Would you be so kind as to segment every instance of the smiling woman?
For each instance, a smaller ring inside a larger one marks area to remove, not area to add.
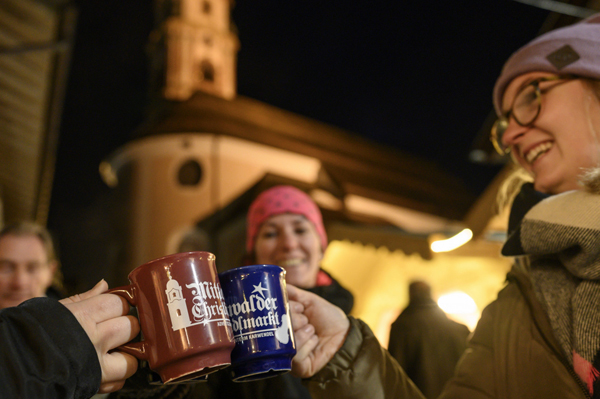
[[[510,152],[514,160],[534,178],[534,186],[537,191],[552,194],[581,188],[578,181],[583,170],[597,165],[600,160],[600,102],[597,89],[600,76],[600,55],[596,33],[600,17],[596,16],[569,27],[552,31],[532,41],[513,54],[506,63],[496,83],[493,96],[495,109],[500,118],[491,134],[491,139],[502,152]]]
[[[512,111],[508,112],[509,117],[507,126],[501,138],[502,145],[510,151],[514,160],[534,177],[534,185],[537,191],[553,194],[580,188],[578,180],[583,170],[597,165],[600,159],[598,147],[600,127],[600,102],[593,89],[587,81],[575,77],[565,78],[552,74],[533,71],[517,77],[508,85],[503,98],[503,104],[506,109],[512,106]],[[516,109],[522,102],[523,92],[528,90],[533,85],[537,85],[543,93],[537,101],[539,110],[528,123],[521,123],[514,117]]]
[[[321,213],[315,202],[303,191],[293,186],[279,185],[264,191],[250,204],[247,216],[247,231],[246,238],[247,264],[275,264],[285,269],[287,283],[307,289],[341,308],[346,314],[351,311],[354,303],[354,296],[331,276],[320,267],[328,241]],[[268,384],[262,381],[246,382],[243,387],[238,384],[231,384],[228,379],[223,379],[217,384],[209,378],[209,384],[217,385],[216,391],[229,392],[227,397],[236,397],[244,399],[311,399],[310,395],[299,379],[287,374],[268,379]]]
[[[577,24],[547,33],[527,44],[510,57],[495,85],[494,104],[499,120],[491,136],[502,153],[509,151],[517,164],[532,177],[534,183],[525,183],[514,198],[509,219],[509,233],[502,254],[517,257],[498,298],[486,307],[452,378],[445,386],[440,398],[573,398],[600,398],[600,308],[600,196],[600,101],[596,90],[600,76],[600,13]],[[408,381],[407,372],[393,363],[362,321],[342,316],[329,305],[308,293],[291,288],[289,300],[300,302],[308,311],[293,319],[299,356],[294,359],[295,373],[304,378],[313,377],[310,386],[314,398],[422,398],[421,394]]]
[[[319,267],[325,250],[328,244],[327,237],[320,210],[314,201],[304,192],[292,186],[275,186],[261,193],[250,206],[247,217],[246,249],[248,253],[248,263],[273,264],[283,267],[286,271],[286,282],[313,291],[339,306],[348,314],[352,308],[353,296],[335,281],[330,275]]]
[[[276,264],[286,269],[286,281],[294,285],[305,288],[311,288],[316,285],[319,271],[319,264],[323,256],[323,250],[319,242],[319,236],[313,224],[302,215],[286,213],[272,216],[260,226],[256,239],[255,250],[256,262],[262,264]]]

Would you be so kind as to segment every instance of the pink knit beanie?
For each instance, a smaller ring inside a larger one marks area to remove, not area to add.
[[[571,74],[594,79],[600,79],[600,14],[596,14],[575,24],[548,32],[540,36],[519,49],[506,62],[494,88],[493,98],[496,115],[501,116],[502,97],[506,88],[513,79],[525,73],[537,71],[548,72],[556,74]]]
[[[249,254],[253,251],[257,233],[260,227],[269,217],[284,213],[290,213],[302,215],[313,224],[320,238],[323,252],[327,245],[327,237],[323,223],[321,213],[318,207],[312,199],[304,192],[292,186],[275,186],[263,192],[254,200],[249,209],[247,216],[247,224],[246,249]]]

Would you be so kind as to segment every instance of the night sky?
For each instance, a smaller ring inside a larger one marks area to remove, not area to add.
[[[241,0],[234,5],[232,16],[241,44],[237,62],[238,93],[264,102],[344,129],[437,163],[441,167],[462,178],[474,193],[480,193],[499,170],[499,165],[475,165],[467,159],[475,136],[492,110],[491,95],[493,84],[506,58],[521,45],[536,36],[549,12],[509,0],[404,1],[279,0],[263,1]],[[133,137],[132,132],[146,117],[149,73],[148,38],[154,26],[154,12],[151,0],[80,0],[79,5],[79,22],[64,106],[49,225],[61,242],[63,262],[67,272],[84,260],[80,255],[71,255],[66,248],[76,246],[75,238],[88,244],[104,241],[102,230],[88,211],[109,195],[110,189],[99,179],[98,166],[101,160]],[[106,256],[92,251],[89,256]]]

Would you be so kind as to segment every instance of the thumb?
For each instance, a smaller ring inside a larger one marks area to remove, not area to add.
[[[293,285],[288,283],[286,287],[288,295],[288,298],[297,302],[299,302],[298,297],[300,294],[301,296],[299,289]]]
[[[309,306],[313,301],[314,303],[315,298],[321,298],[317,296],[317,295],[299,288],[289,284],[287,284],[287,291],[289,300],[301,303],[305,308]]]

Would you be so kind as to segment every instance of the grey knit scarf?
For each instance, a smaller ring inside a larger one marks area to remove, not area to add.
[[[600,374],[594,366],[600,347],[600,192],[594,189],[594,184],[588,184],[585,191],[572,191],[550,197],[538,203],[524,217],[520,226],[520,243],[525,254],[530,256],[530,274],[537,296],[545,307],[555,334],[566,356],[577,373],[593,395],[594,383]]]

